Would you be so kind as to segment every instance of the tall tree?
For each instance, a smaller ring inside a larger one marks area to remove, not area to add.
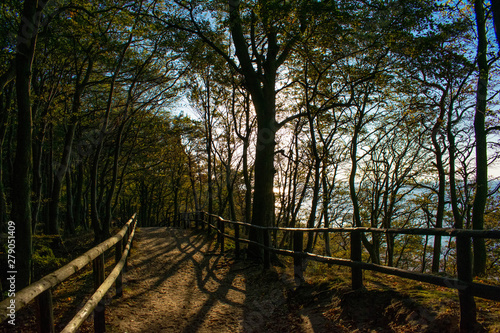
[[[300,34],[304,32],[306,27],[306,20],[299,22],[298,29],[294,31],[280,31],[279,26],[284,23],[285,19],[295,14],[303,15],[305,8],[298,3],[299,7],[294,10],[292,3],[280,4],[270,1],[259,1],[257,6],[251,10],[250,17],[243,18],[240,1],[230,1],[229,2],[229,26],[237,57],[241,66],[235,67],[245,78],[246,87],[251,95],[257,117],[257,139],[255,157],[255,177],[252,216],[252,224],[262,226],[270,226],[274,224],[275,215],[274,186],[274,159],[276,140],[276,132],[282,125],[277,122],[276,115],[276,82],[279,69],[287,59]],[[262,234],[256,229],[252,228],[249,235],[251,240],[260,242],[264,241]],[[261,248],[250,243],[248,252],[255,257],[260,257]],[[249,19],[251,23],[250,29],[250,41],[245,36],[243,22]],[[257,33],[265,36],[262,40],[258,40],[255,33],[256,24],[261,24],[262,31]],[[266,42],[267,47],[259,51],[256,46]],[[229,62],[235,66],[234,62]]]
[[[53,184],[52,185],[51,196],[49,206],[49,216],[47,232],[48,234],[57,235],[60,231],[59,211],[60,195],[64,178],[66,175],[70,164],[70,160],[76,129],[78,125],[78,114],[80,110],[82,97],[84,90],[88,83],[93,69],[93,59],[89,57],[85,74],[83,74],[83,68],[77,72],[75,80],[75,86],[70,116],[70,123],[66,130],[66,133],[64,141],[63,152],[61,157],[61,161],[57,169]]]
[[[115,86],[120,75],[126,58],[127,52],[133,43],[136,30],[137,18],[141,10],[140,7],[136,15],[136,19],[128,34],[128,37],[124,43],[119,45],[117,53],[118,53],[115,65],[112,72],[113,73],[110,79],[109,87],[105,109],[105,113],[102,119],[102,122],[100,130],[100,139],[97,143],[92,163],[91,172],[91,187],[90,191],[91,199],[90,203],[91,207],[90,213],[92,226],[94,230],[96,241],[102,241],[110,236],[108,220],[104,219],[102,221],[99,215],[98,198],[98,173],[102,150],[103,151],[104,137],[109,130],[109,125],[111,117],[111,111],[113,107],[115,92]],[[142,1],[140,4],[142,8]]]
[[[18,273],[17,286],[22,288],[30,284],[31,276],[32,237],[31,216],[31,201],[32,135],[31,92],[31,71],[34,58],[39,26],[45,2],[36,0],[25,0],[23,7],[17,38],[16,61],[16,86],[18,113],[17,118],[17,142],[14,166],[16,173],[12,183],[12,205],[11,218],[16,224],[16,230],[17,248],[24,250],[17,252],[16,260]]]
[[[276,86],[279,70],[289,57],[294,46],[304,33],[313,11],[334,11],[335,6],[331,4],[314,4],[304,1],[294,1],[285,3],[263,0],[250,4],[245,4],[238,0],[229,0],[228,4],[227,22],[237,60],[232,57],[225,42],[221,38],[227,34],[209,30],[213,26],[208,21],[202,22],[202,18],[211,17],[219,14],[220,7],[213,3],[202,5],[194,1],[178,3],[178,9],[172,17],[163,21],[169,26],[198,36],[218,53],[232,68],[243,76],[245,85],[251,96],[257,117],[257,137],[254,169],[255,167],[252,218],[252,225],[268,226],[274,224],[274,161],[277,131],[286,121],[278,122],[276,114]],[[249,254],[255,257],[261,257],[261,248],[250,243]],[[249,238],[254,241],[262,240],[261,233],[252,227]],[[205,9],[208,15],[197,15]]]
[[[488,193],[488,174],[487,143],[487,134],[485,122],[486,117],[487,95],[489,68],[487,57],[487,41],[486,28],[485,5],[483,0],[474,0],[474,9],[476,16],[476,21],[478,41],[477,46],[477,65],[479,72],[477,87],[476,102],[476,107],[474,121],[474,127],[476,143],[476,154],[475,158],[476,164],[476,191],[473,206],[472,225],[473,229],[480,230],[484,229],[484,214]],[[485,273],[486,265],[486,253],[485,240],[482,238],[474,238],[473,243],[474,262],[473,267],[473,273],[476,275],[481,275]]]

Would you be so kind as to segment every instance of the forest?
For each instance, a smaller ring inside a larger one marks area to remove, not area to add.
[[[109,237],[113,226],[120,226],[136,211],[140,226],[164,226],[167,217],[185,212],[203,211],[260,226],[305,227],[444,228],[484,230],[500,229],[499,94],[500,9],[497,1],[475,0],[434,1],[430,0],[252,0],[248,1],[150,0],[127,1],[121,0],[4,0],[0,5],[0,232],[6,236],[13,220],[17,247],[18,288],[30,284],[34,250],[33,238],[40,234],[67,237],[92,230],[96,243]],[[455,241],[437,236],[400,236],[365,233],[362,242],[367,262],[426,272],[454,274]],[[473,240],[473,275],[498,277],[500,249],[498,242],[480,238]],[[339,236],[325,238],[321,253],[329,256],[347,250],[348,241]],[[321,234],[308,238],[306,248],[310,253]],[[248,256],[259,257],[260,250],[249,245]],[[251,231],[249,238],[258,241],[261,235]],[[274,237],[271,242],[285,244],[288,240]]]

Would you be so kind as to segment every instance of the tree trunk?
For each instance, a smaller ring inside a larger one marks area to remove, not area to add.
[[[212,215],[214,211],[213,204],[213,187],[212,154],[212,119],[210,107],[210,81],[207,74],[206,83],[205,81],[206,89],[206,100],[205,113],[206,121],[205,119],[206,132],[206,136],[207,166],[208,188],[208,213]]]
[[[250,118],[249,111],[249,105],[247,104],[245,112],[246,112],[246,136],[243,145],[243,173],[246,190],[245,188],[245,222],[247,223],[251,221],[252,192],[251,176],[251,172],[248,165],[248,157],[249,139],[251,128],[250,130],[249,119]]]
[[[117,182],[118,176],[119,159],[121,150],[122,142],[122,137],[123,133],[127,120],[125,119],[120,126],[117,134],[113,159],[112,176],[109,190],[107,194],[105,206],[105,217],[102,226],[104,234],[110,234],[110,229],[112,217],[112,199],[113,199]],[[127,115],[127,111],[124,112],[124,119]],[[127,106],[124,108],[128,108],[128,104]]]
[[[484,213],[488,192],[488,184],[487,173],[488,169],[487,152],[487,134],[485,126],[485,120],[487,96],[488,74],[489,70],[487,60],[487,48],[486,25],[483,3],[481,0],[475,0],[474,5],[475,10],[478,35],[478,63],[479,75],[477,88],[476,105],[474,124],[476,143],[476,191],[473,204],[472,227],[476,230],[483,230],[484,226]],[[473,238],[473,252],[474,258],[473,263],[473,275],[484,275],[486,268],[486,250],[484,238]]]
[[[448,149],[449,155],[449,174],[450,198],[454,220],[454,228],[459,229],[463,229],[463,216],[460,212],[459,207],[459,203],[456,186],[456,167],[455,163],[456,157],[456,149],[455,136],[453,133],[452,115],[453,105],[451,105],[448,111],[447,134],[448,141],[449,145]]]
[[[49,209],[48,232],[49,235],[58,235],[60,231],[59,214],[59,206],[60,194],[64,178],[67,172],[70,161],[71,152],[76,128],[76,123],[74,123],[69,126],[66,134],[65,139],[64,147],[60,165],[57,170],[56,177],[55,177],[51,194],[51,200],[49,204]]]
[[[32,229],[34,233],[39,220],[40,209],[43,201],[42,196],[42,189],[43,185],[42,180],[42,168],[43,150],[46,132],[48,124],[48,114],[51,109],[51,104],[55,97],[55,93],[51,93],[43,110],[37,118],[37,109],[40,103],[40,102],[33,105],[32,115],[36,125],[36,118],[40,120],[39,128],[34,128],[37,132],[32,144],[33,154],[33,182],[32,186],[33,190],[32,203],[35,206],[32,206]],[[40,86],[38,89],[34,88],[35,94],[40,95]],[[48,223],[46,219],[44,222]]]
[[[11,218],[16,225],[16,247],[23,250],[16,253],[16,269],[18,273],[16,281],[16,288],[20,289],[30,284],[31,278],[32,234],[31,207],[31,180],[32,156],[32,131],[31,98],[30,92],[31,88],[31,73],[36,45],[37,33],[44,2],[39,5],[37,0],[25,0],[23,7],[17,40],[16,59],[16,86],[18,113],[17,142],[14,169],[16,173],[12,183],[12,207]]]
[[[311,204],[311,209],[307,224],[307,228],[314,228],[315,226],[316,215],[317,207],[319,201],[320,181],[320,177],[321,159],[318,152],[316,138],[314,128],[314,117],[311,112],[309,105],[307,105],[308,120],[310,133],[311,137],[311,147],[312,153],[314,160],[314,177],[313,196]],[[308,235],[308,239],[306,247],[306,252],[312,252],[313,247],[314,233],[309,231]],[[308,100],[307,89],[306,90],[306,100]]]
[[[74,234],[75,232],[74,220],[73,211],[73,201],[72,184],[71,173],[69,169],[67,170],[66,181],[66,215],[65,234],[70,235]]]
[[[45,177],[45,182],[43,185],[43,189],[44,193],[42,195],[43,197],[48,198],[50,197],[54,182],[54,132],[53,125],[49,124],[47,129],[48,133],[48,152],[43,155],[42,164],[42,172]],[[43,208],[41,212],[43,216],[39,219],[43,222],[43,232],[47,234],[49,233],[48,226],[49,226],[48,222],[50,218],[49,213],[49,204],[43,206]]]
[[[75,84],[75,90],[73,96],[70,121],[71,123],[68,127],[65,139],[61,162],[58,168],[51,192],[51,198],[49,206],[48,234],[55,235],[59,234],[60,230],[59,215],[59,208],[60,194],[64,178],[66,175],[69,167],[73,143],[78,123],[75,115],[79,112],[81,105],[81,99],[85,88],[88,83],[93,67],[93,60],[90,58],[83,81],[80,83],[81,72],[77,73]]]
[[[265,115],[258,117],[257,145],[255,157],[255,176],[254,191],[252,213],[252,224],[260,226],[269,226],[273,225],[274,217],[274,197],[273,190],[275,169],[274,168],[274,156],[276,127],[274,111],[274,84],[272,94],[273,96],[272,101],[268,101],[271,105],[270,110],[265,109],[260,111]],[[249,234],[250,240],[258,242],[262,244],[263,240],[261,233],[256,228],[251,228]],[[248,249],[250,256],[261,258],[262,249],[256,245],[250,244]]]
[[[238,126],[235,126],[235,131],[238,136],[243,143],[242,160],[242,171],[244,180],[245,188],[245,197],[244,218],[244,222],[249,223],[251,220],[252,190],[251,177],[251,173],[248,162],[249,139],[251,131],[250,124],[250,97],[248,93],[245,93],[244,98],[245,127],[245,134],[240,133]],[[233,116],[233,120],[236,125],[237,119],[234,105],[236,98],[235,99],[236,93],[236,87],[233,83],[233,105],[232,109]]]
[[[331,194],[333,189],[335,185],[333,185],[329,190],[328,185],[328,172],[324,163],[322,170],[323,195],[323,200],[322,204],[323,206],[323,210],[324,228],[330,228],[329,206],[331,199]],[[330,233],[324,233],[325,241],[325,252],[326,256],[332,256],[331,250],[330,239]],[[335,167],[335,170],[332,177],[332,184],[336,184],[335,183],[338,167],[338,163]]]
[[[47,125],[43,115],[41,116],[42,122],[39,129],[32,146],[33,150],[33,194],[32,203],[35,205],[32,208],[32,227],[34,232],[36,230],[36,226],[39,221],[39,215],[41,206],[42,198],[42,169],[43,147],[43,143],[45,138],[45,134]]]
[[[14,84],[10,84],[6,91],[2,92],[0,95],[0,104],[2,108],[0,115],[0,156],[4,157],[3,153],[3,149],[8,128],[10,123],[11,115],[9,111],[10,106],[13,101]],[[3,227],[3,223],[8,221],[7,208],[7,203],[4,182],[4,165],[7,161],[1,158],[0,163],[0,224],[0,232],[4,232]]]
[[[82,213],[83,208],[82,203],[84,175],[83,170],[83,163],[79,163],[77,168],[76,183],[75,195],[73,201],[73,215],[75,224],[75,228],[81,225],[85,225],[85,230],[87,230],[86,224],[84,220],[84,216]]]
[[[350,197],[352,202],[353,208],[353,227],[362,227],[361,221],[359,205],[358,198],[356,191],[355,183],[357,167],[357,144],[359,133],[361,129],[363,120],[363,113],[361,113],[357,120],[358,122],[355,126],[351,144],[350,156],[351,160],[351,169],[349,179],[349,187]]]
[[[230,26],[236,53],[241,65],[241,72],[245,78],[247,88],[251,96],[257,116],[257,139],[255,157],[255,172],[252,214],[252,224],[260,226],[271,226],[274,222],[275,207],[273,190],[274,184],[274,162],[275,138],[278,127],[276,120],[276,98],[275,86],[277,71],[279,65],[277,61],[278,46],[274,29],[270,26],[267,35],[268,44],[266,60],[262,65],[262,73],[257,72],[254,68],[248,52],[248,46],[245,40],[239,10],[239,2],[229,1],[229,12]],[[262,258],[262,249],[253,243],[248,245],[248,257],[256,259]],[[263,236],[261,231],[251,227],[249,235],[249,240],[263,244]]]
[[[493,15],[495,32],[498,46],[500,47],[500,1],[496,0],[491,0],[491,7]]]
[[[435,228],[442,228],[443,218],[444,218],[445,198],[445,185],[446,183],[445,172],[443,164],[442,152],[438,138],[439,131],[444,121],[445,111],[445,102],[448,94],[444,91],[440,101],[439,110],[440,108],[440,113],[433,127],[431,135],[435,154],[436,156],[436,166],[438,173],[438,199],[436,217]],[[440,267],[441,247],[441,236],[436,235],[434,238],[434,242],[432,266],[431,270],[434,273],[438,272]]]
[[[126,170],[132,158],[132,154],[133,150],[130,150],[127,156],[127,158],[124,164],[123,164],[119,179],[119,185],[117,190],[115,194],[115,201],[114,199],[115,204],[113,206],[112,211],[115,211],[117,206],[118,206],[119,202],[120,195],[123,188]],[[124,214],[127,216],[132,214],[132,211],[131,214]]]
[[[114,88],[119,74],[125,58],[125,54],[132,42],[133,36],[133,31],[129,36],[128,41],[126,42],[118,59],[117,64],[111,79],[105,113],[99,135],[99,138],[91,169],[91,219],[94,230],[96,243],[97,242],[107,239],[110,235],[109,230],[109,226],[102,224],[99,218],[99,208],[97,204],[97,177],[104,137],[108,130],[108,126],[114,94]]]

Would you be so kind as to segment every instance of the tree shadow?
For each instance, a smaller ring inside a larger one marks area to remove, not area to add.
[[[235,261],[230,250],[221,255],[221,249],[214,237],[198,231],[168,228],[143,228],[143,232],[139,232],[133,252],[127,280],[128,289],[124,298],[115,302],[131,302],[130,311],[124,317],[139,319],[140,307],[157,306],[158,310],[133,328],[126,327],[129,332],[324,332],[348,332],[354,330],[363,331],[391,332],[408,326],[409,330],[454,332],[443,327],[456,327],[455,313],[448,318],[440,318],[413,300],[393,289],[383,281],[372,290],[352,291],[342,278],[337,284],[332,280],[322,283],[310,284],[304,283],[301,287],[295,288],[291,270],[263,270],[261,264],[249,261]],[[167,304],[153,304],[155,299]]]
[[[176,320],[169,318],[156,318],[145,323],[141,330],[151,332],[170,331],[165,329],[174,321],[178,324],[173,331],[196,332],[200,330],[215,307],[221,304],[241,310],[242,302],[235,301],[231,294],[240,293],[240,297],[244,293],[243,289],[237,287],[233,282],[237,274],[232,274],[230,268],[232,261],[220,255],[220,250],[217,244],[213,241],[213,237],[208,237],[203,233],[171,228],[142,228],[138,235],[134,251],[138,252],[130,264],[129,270],[130,276],[126,278],[127,294],[123,299],[115,302],[126,302],[148,306],[145,294],[150,299],[159,298],[159,294],[164,293],[168,285],[173,283],[176,274],[181,274],[186,280],[177,288],[185,288],[189,290],[182,293],[182,297],[176,296]],[[197,311],[193,313],[191,306],[194,297],[202,298],[203,302],[196,301]],[[214,326],[221,326],[216,321]],[[142,253],[146,248],[148,253]],[[232,325],[238,324],[233,321]]]

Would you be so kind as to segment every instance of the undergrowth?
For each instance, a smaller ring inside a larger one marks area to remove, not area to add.
[[[363,277],[364,289],[355,292],[351,288],[351,272],[349,268],[308,261],[304,273],[305,282],[298,293],[307,299],[307,294],[311,293],[328,295],[329,306],[324,306],[323,317],[328,317],[336,324],[335,329],[340,331],[365,330],[404,332],[459,332],[460,313],[458,292],[452,289],[370,271],[363,271]],[[479,323],[478,332],[500,332],[500,303],[476,297],[477,319]],[[281,268],[281,273],[293,276],[293,258],[284,258],[286,268]]]

